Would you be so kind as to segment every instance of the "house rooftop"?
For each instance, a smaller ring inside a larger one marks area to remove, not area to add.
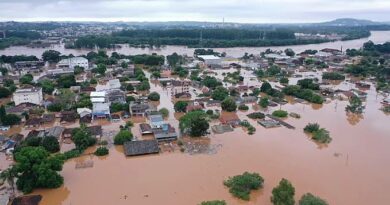
[[[124,151],[126,156],[133,156],[150,154],[154,154],[159,153],[159,146],[157,140],[144,140],[142,141],[129,141],[124,143]]]

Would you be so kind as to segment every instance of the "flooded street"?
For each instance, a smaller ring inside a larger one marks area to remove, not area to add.
[[[347,41],[339,41],[317,44],[316,44],[285,46],[257,47],[245,47],[223,48],[214,48],[215,51],[220,52],[226,52],[228,56],[237,57],[242,57],[244,53],[255,54],[259,54],[267,49],[278,50],[284,50],[287,48],[292,48],[296,52],[302,52],[308,49],[314,49],[319,50],[325,48],[341,49],[342,46],[343,50],[354,48],[358,49],[366,42],[370,40],[376,43],[383,43],[390,40],[390,31],[371,31],[371,37]],[[175,52],[181,55],[188,54],[186,55],[192,56],[194,52],[195,48],[188,48],[184,46],[166,46],[159,48],[138,48],[130,47],[123,44],[121,48],[107,50],[109,54],[116,52],[127,55],[148,54],[156,53],[164,56],[169,55]],[[74,56],[87,54],[92,49],[65,49],[63,44],[57,44],[47,48],[32,48],[24,46],[14,46],[0,51],[0,55],[34,55],[40,57],[45,50],[56,50],[65,55],[73,54]]]
[[[388,174],[390,170],[390,138],[389,117],[379,110],[382,97],[377,96],[374,90],[368,91],[367,107],[363,118],[354,121],[347,116],[344,109],[348,101],[336,100],[318,107],[310,104],[285,104],[282,109],[301,114],[301,119],[288,118],[286,121],[296,127],[295,131],[284,127],[267,129],[260,126],[253,120],[248,121],[258,129],[254,135],[248,135],[240,128],[236,128],[233,132],[210,136],[210,145],[221,145],[215,154],[198,154],[192,155],[178,151],[138,157],[125,157],[121,147],[111,147],[108,157],[84,156],[65,163],[62,173],[65,179],[64,187],[52,190],[38,190],[33,193],[43,195],[42,205],[92,204],[96,205],[113,204],[140,204],[144,205],[161,204],[197,204],[205,200],[224,199],[229,204],[260,204],[269,205],[272,188],[283,178],[289,179],[296,188],[296,201],[303,193],[310,192],[325,199],[333,205],[346,204],[360,205],[371,204],[382,204],[390,199],[387,190],[390,185]],[[227,177],[243,173],[244,171],[257,172],[265,179],[264,188],[253,193],[249,202],[244,202],[232,197],[222,183]],[[320,146],[309,139],[302,129],[308,122],[316,122],[331,132],[332,142],[326,146]],[[152,90],[159,91],[162,96],[159,108],[171,106],[169,96],[160,92],[159,87],[152,86]],[[76,169],[76,164],[81,161],[93,161],[93,168]],[[246,114],[251,112],[237,112],[241,119],[247,119]],[[169,122],[173,121],[173,113],[170,113]]]

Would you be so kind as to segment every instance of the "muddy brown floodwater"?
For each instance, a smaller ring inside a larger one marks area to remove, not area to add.
[[[283,178],[289,179],[296,188],[296,201],[303,193],[310,192],[323,198],[333,205],[352,205],[385,204],[390,200],[390,196],[387,191],[390,187],[390,128],[390,118],[379,110],[381,98],[373,89],[368,91],[367,107],[363,117],[348,117],[345,112],[346,101],[333,101],[320,106],[296,103],[283,105],[282,109],[301,114],[301,119],[289,118],[285,120],[295,126],[295,130],[285,128],[265,129],[252,120],[248,121],[258,129],[254,135],[247,135],[243,129],[237,127],[234,132],[207,136],[211,139],[206,141],[212,146],[217,144],[217,152],[212,154],[194,154],[182,153],[178,150],[154,155],[126,158],[121,147],[111,147],[109,156],[102,158],[91,156],[86,156],[66,162],[62,174],[66,182],[61,188],[49,190],[36,190],[33,194],[43,194],[42,205],[83,205],[87,204],[100,205],[112,204],[119,205],[131,204],[144,205],[167,204],[185,204],[194,205],[206,200],[226,200],[228,204],[269,205],[272,188]],[[244,171],[257,172],[265,178],[264,188],[251,194],[251,200],[246,202],[233,198],[223,184],[223,180],[231,176],[243,173]],[[330,131],[333,140],[328,146],[320,146],[313,142],[301,131],[308,122],[317,122],[323,127]],[[153,85],[152,90],[160,91],[162,97],[159,107],[168,107],[172,109],[169,93]],[[84,161],[93,161],[93,168],[76,169],[76,164]],[[247,119],[246,114],[250,112],[237,112],[241,119]],[[174,114],[170,113],[169,121],[174,121]]]

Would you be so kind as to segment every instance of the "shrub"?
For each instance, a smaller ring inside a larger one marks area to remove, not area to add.
[[[109,150],[105,147],[98,147],[94,154],[97,156],[104,156],[109,154]]]
[[[273,112],[272,115],[273,116],[281,118],[287,117],[288,116],[288,112],[283,110],[277,110]]]
[[[330,136],[329,131],[325,130],[327,129],[321,128],[317,131],[313,132],[313,134],[312,139],[320,143],[330,143],[332,139]]]
[[[215,200],[213,201],[205,201],[200,204],[201,205],[226,205],[226,202],[222,200],[223,201],[219,200]]]
[[[305,126],[304,131],[307,132],[312,133],[319,130],[320,128],[319,124],[317,123],[309,123],[309,124]]]
[[[188,104],[187,102],[183,101],[179,101],[174,104],[174,108],[175,112],[186,112],[186,108]]]
[[[131,141],[133,137],[132,133],[130,131],[126,130],[121,130],[114,138],[114,144],[117,145],[122,145],[127,141]]]
[[[52,136],[47,136],[42,139],[41,144],[48,152],[54,153],[59,151],[60,150],[60,146],[58,141],[57,138],[56,138]]]
[[[269,99],[266,97],[262,97],[260,100],[259,105],[263,108],[267,108],[269,105]]]
[[[155,92],[153,92],[148,95],[148,99],[152,101],[159,101],[160,100],[160,96],[159,93]]]
[[[51,112],[60,112],[62,109],[62,105],[59,103],[54,103],[52,104],[51,104],[47,106],[47,110]]]
[[[214,111],[210,109],[206,111],[206,114],[211,115],[215,114],[214,113]]]
[[[324,72],[322,75],[322,79],[333,80],[344,80],[345,78],[345,76],[340,73],[336,72]]]
[[[260,112],[256,112],[246,115],[251,119],[264,119],[265,118],[265,114],[264,114]]]
[[[250,198],[250,191],[252,190],[256,190],[262,187],[263,185],[264,179],[257,173],[251,173],[245,172],[244,174],[231,177],[227,180],[224,181],[224,185],[228,187],[229,188],[229,192],[234,196],[244,200],[249,200]]]
[[[65,157],[65,161],[66,160],[73,158],[79,157],[82,153],[83,152],[78,149],[73,149],[65,152],[64,152],[63,156]]]
[[[303,195],[299,201],[299,205],[328,205],[328,203],[324,200],[316,196],[315,196],[310,193],[307,193]]]
[[[247,105],[243,104],[242,104],[237,108],[240,110],[246,111],[250,109],[249,108]]]

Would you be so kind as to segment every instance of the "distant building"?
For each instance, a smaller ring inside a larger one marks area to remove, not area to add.
[[[17,89],[13,94],[13,101],[15,102],[15,106],[16,106],[23,103],[31,103],[37,105],[41,105],[43,101],[43,99],[42,88],[26,88],[22,89]]]
[[[90,68],[89,67],[89,63],[87,59],[83,57],[74,57],[72,58],[64,59],[57,63],[57,68],[62,69],[68,69],[75,70],[73,69],[77,66],[82,67],[86,69]]]
[[[174,96],[180,93],[189,93],[191,82],[192,81],[181,81],[173,80],[172,82],[171,91],[171,95]]]
[[[220,57],[212,55],[199,55],[198,58],[202,60],[203,60],[206,65],[206,66],[210,67],[221,66],[221,63],[222,61]]]

